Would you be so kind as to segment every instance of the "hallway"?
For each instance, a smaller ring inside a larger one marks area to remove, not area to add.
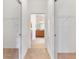
[[[27,52],[24,59],[51,59],[48,52],[46,48],[29,48],[27,51]]]

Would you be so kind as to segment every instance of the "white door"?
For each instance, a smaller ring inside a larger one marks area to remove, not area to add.
[[[33,24],[34,28],[33,30],[30,26],[30,21],[34,22],[33,21],[32,19],[31,21],[32,16],[35,15],[43,15],[44,17],[44,21],[42,21],[42,26],[40,28],[43,30],[44,30],[42,39],[44,39],[40,42],[43,42],[44,43],[44,47],[47,48],[48,51],[50,56],[51,56],[51,59],[54,59],[54,0],[22,0],[22,48],[21,53],[22,51],[21,57],[22,55],[22,59],[24,59],[24,57],[27,52],[28,48],[31,48],[35,46],[32,46],[33,40],[36,40],[37,43],[38,41],[38,44],[40,40],[38,40],[36,39],[40,39],[36,37],[40,37],[38,36],[40,35],[36,36],[36,34],[31,34],[33,33],[31,32],[36,33],[35,31],[38,27],[39,29],[38,25],[36,28]],[[40,25],[40,21],[37,23],[38,22],[34,23],[35,25],[39,23]],[[32,26],[32,23],[31,24]]]

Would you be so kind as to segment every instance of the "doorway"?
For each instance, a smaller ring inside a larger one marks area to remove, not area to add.
[[[27,55],[28,54],[30,53],[27,51],[31,51],[29,52],[34,51],[32,52],[36,51],[40,51],[35,54],[38,54],[39,52],[43,53],[44,51],[45,53],[48,57],[46,58],[50,59],[54,59],[54,0],[23,0],[22,3],[22,51],[21,49],[22,55],[22,59],[24,59]],[[43,54],[39,54],[41,55]],[[43,59],[45,59],[44,57]]]
[[[32,40],[31,43],[31,47],[34,48],[45,48],[45,14],[31,14],[31,30],[32,34],[31,39]]]

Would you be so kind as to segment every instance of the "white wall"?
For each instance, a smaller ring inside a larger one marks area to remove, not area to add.
[[[76,20],[75,15],[76,17],[75,12],[75,8],[76,10],[75,4],[75,0],[57,0],[55,3],[55,27],[56,37],[55,42],[56,44],[55,45],[58,52],[75,52],[76,46],[76,38],[75,35],[76,37],[75,30],[75,22]]]
[[[5,23],[3,23],[4,29],[4,35],[3,39],[4,37],[3,44],[4,42],[3,46],[4,44],[4,48],[16,48],[17,46],[17,41],[16,43],[17,39],[16,39],[18,36],[19,32],[18,28],[19,30],[19,19],[20,13],[19,15],[20,11],[20,8],[19,10],[20,5],[18,4],[16,0],[4,0],[4,11],[3,15],[4,13],[4,18],[3,22]]]
[[[46,31],[47,35],[45,36],[47,36],[46,41],[47,48],[49,53],[51,57],[51,59],[55,59],[54,52],[54,9],[55,5],[54,4],[54,0],[48,0],[48,5],[47,3],[48,9],[47,8],[48,12],[47,10],[47,16],[46,27],[47,33]]]

